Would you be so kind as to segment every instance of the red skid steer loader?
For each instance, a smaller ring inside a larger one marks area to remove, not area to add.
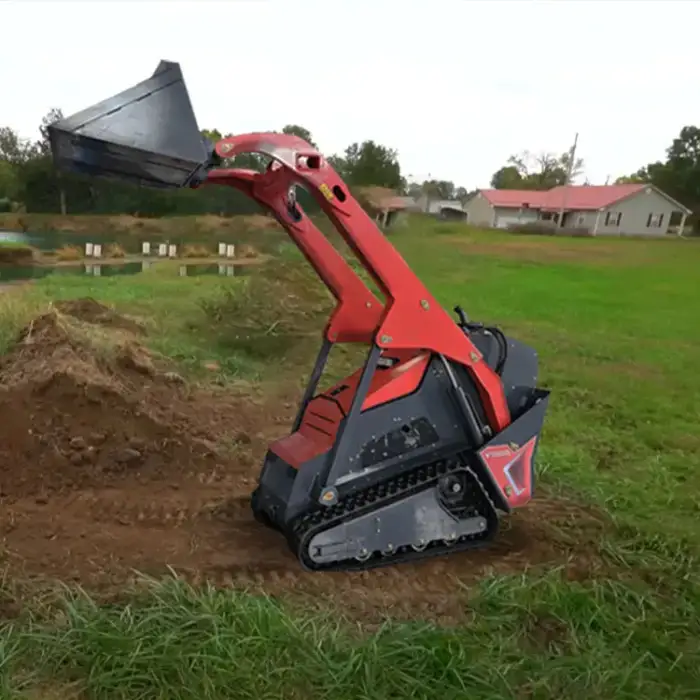
[[[151,78],[105,101],[53,124],[48,131],[56,167],[79,174],[118,178],[143,186],[174,188],[220,185],[238,189],[270,212],[285,229],[338,302],[324,330],[322,345],[290,433],[270,444],[251,504],[255,518],[281,532],[305,569],[317,571],[362,569],[465,550],[488,543],[498,531],[499,515],[525,505],[533,495],[535,457],[550,392],[537,387],[538,363],[536,352],[496,328],[469,321],[459,306],[454,319],[442,308],[355,199],[322,154],[298,137],[275,133],[254,133],[228,137],[212,145],[201,135],[179,64],[162,61]],[[302,209],[295,195],[300,186],[312,195],[375,282],[384,299],[378,300]],[[363,366],[331,389],[316,392],[331,346],[336,343],[360,343],[369,348]],[[264,173],[220,167],[223,160],[252,151],[271,159]]]

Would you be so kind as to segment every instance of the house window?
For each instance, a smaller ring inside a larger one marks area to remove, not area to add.
[[[650,213],[647,220],[647,228],[659,228],[663,225],[664,215],[662,214],[656,214]]]
[[[585,221],[585,215],[578,215],[576,222],[578,226],[584,225]]]
[[[622,214],[621,212],[607,212],[604,225],[611,227],[616,227],[620,225]]]

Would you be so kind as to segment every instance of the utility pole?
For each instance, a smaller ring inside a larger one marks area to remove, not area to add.
[[[430,189],[432,177],[431,173],[428,173],[428,179],[426,182],[428,183],[428,187],[424,189],[425,203],[425,213],[430,215]]]
[[[558,227],[562,227],[566,202],[567,190],[566,188],[570,183],[573,170],[578,139],[578,131],[575,136],[574,142],[570,152],[570,156],[567,168],[566,177],[564,185],[565,188],[562,193],[562,198],[558,221]]]

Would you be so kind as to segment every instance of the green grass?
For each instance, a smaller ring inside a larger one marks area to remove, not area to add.
[[[229,698],[235,688],[235,697],[266,698],[316,698],[350,700],[412,697],[441,699],[566,698],[696,698],[700,652],[689,632],[698,630],[695,607],[683,600],[663,605],[654,597],[614,581],[597,581],[592,584],[564,583],[558,570],[543,575],[485,579],[469,598],[470,624],[446,630],[424,622],[384,625],[370,635],[358,633],[331,613],[312,615],[289,610],[275,600],[246,593],[202,588],[195,590],[178,581],[154,582],[128,605],[99,606],[79,591],[66,593],[59,622],[36,617],[5,633],[5,661],[0,666],[0,683],[14,691],[53,684],[61,688],[79,688],[92,698]]]
[[[39,603],[0,636],[0,697],[55,686],[65,698],[72,689],[88,698],[294,698],[348,700],[395,698],[601,698],[695,699],[700,687],[700,570],[697,563],[700,490],[700,297],[698,293],[700,242],[565,239],[472,232],[458,225],[421,222],[391,237],[405,257],[447,309],[460,302],[473,318],[496,324],[539,349],[542,384],[553,390],[540,452],[542,489],[606,508],[614,525],[598,545],[605,564],[594,581],[572,581],[563,570],[492,576],[463,592],[469,623],[454,629],[388,620],[378,631],[356,626],[329,610],[320,612],[243,592],[192,589],[176,580],[151,584],[128,604],[99,605],[82,594],[67,590],[58,609]],[[175,358],[195,374],[204,360],[221,362],[221,381],[240,377],[267,382],[312,360],[308,332],[322,326],[323,296],[285,263],[260,277],[179,279],[175,270],[158,269],[138,276],[96,279],[63,276],[43,279],[20,295],[0,296],[0,341],[7,346],[20,324],[50,299],[92,296],[150,320],[154,348]]]
[[[449,295],[472,299],[473,314],[492,318],[538,348],[543,368],[542,382],[553,389],[552,408],[543,438],[542,460],[551,466],[551,476],[564,485],[573,484],[615,511],[658,528],[658,522],[668,511],[670,499],[674,504],[673,518],[663,526],[667,533],[692,535],[697,531],[700,478],[700,384],[697,373],[700,351],[700,309],[696,272],[700,257],[700,246],[669,242],[670,253],[659,244],[658,258],[638,265],[539,264],[504,261],[489,265],[489,259],[475,257],[465,265],[466,279],[436,277],[435,291],[444,299]],[[421,273],[420,255],[413,260]]]

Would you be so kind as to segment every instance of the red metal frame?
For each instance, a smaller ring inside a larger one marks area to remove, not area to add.
[[[373,343],[388,351],[429,351],[443,355],[467,367],[476,383],[492,430],[497,434],[511,423],[511,419],[500,378],[484,361],[480,353],[462,330],[428,291],[400,255],[350,193],[344,183],[319,152],[297,136],[275,133],[252,133],[225,138],[216,144],[216,154],[225,159],[244,153],[261,153],[273,159],[271,166],[264,174],[240,169],[213,169],[208,173],[207,183],[232,186],[249,196],[273,214],[284,228],[337,300],[337,305],[324,331],[328,341]],[[316,200],[375,282],[385,298],[385,304],[380,303],[343,257],[297,205],[302,216],[298,222],[293,221],[288,211],[288,194],[292,185],[303,186]]]

